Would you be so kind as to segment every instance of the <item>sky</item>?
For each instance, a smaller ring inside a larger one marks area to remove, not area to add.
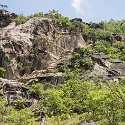
[[[114,19],[116,21],[120,20],[125,19],[125,0],[0,0],[0,4],[9,6],[8,7],[7,10],[14,13],[18,14],[22,14],[26,16],[36,13],[41,12],[46,13],[50,10],[54,10],[53,9],[57,11],[63,16],[69,17],[69,19],[77,18],[81,18],[83,21],[84,22],[95,22],[106,21],[110,21],[110,19]]]

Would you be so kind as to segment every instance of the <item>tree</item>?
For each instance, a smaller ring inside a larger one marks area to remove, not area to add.
[[[54,89],[49,89],[44,93],[44,97],[43,101],[42,101],[47,110],[47,114],[50,116],[55,116],[63,114],[61,113],[65,111],[64,109],[66,109],[65,105],[62,103],[64,102],[63,97],[63,93],[64,95],[63,91]]]
[[[4,9],[7,8],[9,7],[6,5],[4,5],[0,4],[0,7]]]
[[[36,83],[35,85],[34,83],[29,91],[31,96],[36,99],[40,99],[43,92],[43,87],[42,83]]]

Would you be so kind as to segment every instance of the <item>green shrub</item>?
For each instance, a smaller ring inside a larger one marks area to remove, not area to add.
[[[17,62],[17,68],[21,70],[23,69],[23,65],[20,61],[18,64]]]
[[[20,110],[25,108],[25,102],[22,100],[17,100],[13,102],[15,103],[14,107],[15,109]]]
[[[27,17],[29,19],[35,17],[43,17],[44,16],[43,12],[38,12],[40,13],[36,13]]]
[[[70,118],[70,115],[68,114],[62,114],[60,117],[62,121],[66,120]]]
[[[25,71],[24,68],[23,64],[24,63],[21,62],[17,63],[17,68],[19,69],[20,75],[23,75]]]
[[[32,97],[36,99],[40,99],[43,92],[43,87],[42,83],[35,83],[37,84],[33,84],[29,91],[29,92],[31,96]]]
[[[13,20],[17,25],[25,23],[27,21],[27,17],[26,17],[22,14],[20,15],[15,19]]]
[[[125,46],[125,43],[121,41],[118,41],[116,42],[112,45],[116,48],[120,49]]]
[[[7,107],[5,107],[6,103],[6,102],[1,96],[0,98],[0,121],[3,121],[4,114],[5,116],[7,112]]]
[[[6,71],[3,67],[0,67],[0,77],[3,77]]]
[[[81,57],[80,53],[76,52],[75,51],[71,58],[73,60],[77,59]]]
[[[93,62],[91,60],[87,59],[81,61],[81,65],[86,69],[88,69],[93,66]]]
[[[85,55],[89,54],[93,52],[93,49],[90,47],[86,47],[88,48],[80,48],[80,53],[83,55]]]
[[[101,52],[105,52],[103,53],[108,54],[108,50],[111,46],[110,43],[104,40],[102,40],[98,42],[94,48],[96,51]]]
[[[19,111],[12,109],[9,114],[8,113],[5,117],[4,115],[4,122],[7,123],[12,124],[13,123],[15,125],[35,125],[35,119],[33,118],[33,114],[29,109],[25,108],[26,109],[19,110]]]
[[[86,113],[79,115],[79,120],[84,120],[90,122],[92,119],[92,114],[90,113]]]

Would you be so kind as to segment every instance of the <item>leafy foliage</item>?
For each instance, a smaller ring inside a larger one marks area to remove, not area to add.
[[[5,72],[7,71],[2,67],[0,67],[0,77],[3,77]]]
[[[33,46],[33,50],[32,50],[34,54],[37,54],[41,49],[41,51],[45,51],[47,48],[48,40],[45,38],[43,37],[39,37],[37,38],[33,41],[33,45],[31,46]],[[39,44],[40,44],[40,45],[39,46]]]
[[[62,116],[62,114],[66,114],[75,113],[83,115],[79,117],[81,117],[85,119],[83,120],[92,121],[90,120],[98,121],[99,124],[104,124],[111,125],[119,124],[119,121],[124,123],[124,98],[125,100],[124,91],[124,87],[125,88],[124,84],[120,83],[122,86],[118,84],[112,83],[101,83],[95,84],[88,82],[84,82],[80,80],[77,79],[74,74],[70,73],[69,77],[69,72],[65,78],[66,80],[64,84],[56,86],[55,88],[49,89],[44,93],[44,98],[41,103],[46,107],[47,111],[46,111],[48,116],[50,117],[54,115],[55,116]]]
[[[27,17],[26,17],[22,14],[20,15],[15,19],[13,20],[17,25],[25,23],[27,21]]]
[[[18,70],[19,68],[20,74],[20,75],[24,75],[25,70],[24,67],[23,63],[22,62],[18,62],[17,65]]]
[[[81,61],[82,66],[86,69],[88,69],[93,66],[93,62],[91,60],[87,59]]]
[[[29,109],[25,108],[26,109],[19,110],[19,111],[12,109],[8,115],[4,116],[4,122],[7,123],[11,123],[9,124],[14,123],[14,125],[32,125],[30,124],[35,125],[35,119],[33,118],[33,114]]]
[[[73,60],[75,60],[81,57],[80,54],[81,53],[75,52],[74,53],[71,58]]]
[[[25,105],[23,100],[17,100],[13,103],[15,103],[14,107],[16,110],[20,110],[25,108]]]
[[[41,83],[35,83],[37,84],[33,84],[31,89],[29,91],[30,95],[34,98],[36,99],[40,99],[41,96],[43,92],[43,87]]]
[[[36,17],[43,17],[45,15],[41,12],[37,13],[36,13],[27,17],[27,19],[33,18]]]

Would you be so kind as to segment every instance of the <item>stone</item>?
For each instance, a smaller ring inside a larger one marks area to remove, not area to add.
[[[41,83],[46,84],[44,83],[49,83],[57,85],[58,84],[62,84],[64,82],[63,77],[63,73],[59,72],[61,73],[46,73],[40,72],[40,69],[37,73],[37,70],[34,74],[34,71],[33,73],[26,76],[21,77],[18,81],[21,82],[25,83],[27,85],[31,85],[35,83]]]
[[[14,20],[17,16],[17,14],[8,12],[7,10],[1,9],[0,10],[0,27],[4,27],[10,24],[13,18]]]
[[[24,101],[28,99],[29,99],[28,88],[23,85],[20,83],[14,80],[11,80],[0,78],[0,84],[1,88],[0,89],[2,89],[3,93],[3,97],[4,97],[6,101],[8,106],[12,105],[14,100],[24,100]]]

